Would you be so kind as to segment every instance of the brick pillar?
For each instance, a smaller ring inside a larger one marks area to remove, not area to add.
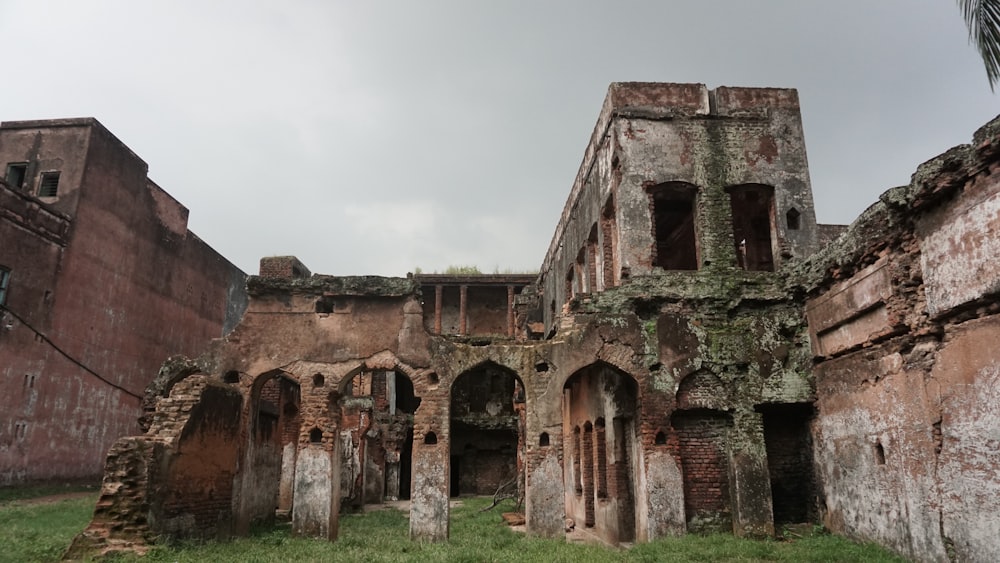
[[[442,421],[449,421],[449,397],[446,384],[436,393],[429,390],[422,398],[421,408],[414,414],[414,433],[412,455],[410,529],[411,540],[430,542],[447,541],[449,533],[450,446],[448,437],[441,426]]]
[[[733,524],[734,535],[741,537],[774,537],[773,514],[769,474],[767,465],[762,414],[754,412],[742,412],[735,415],[732,439],[735,443],[746,444],[743,448],[731,454],[730,464]]]
[[[443,290],[443,286],[439,285],[435,285],[435,318],[434,333],[440,335],[442,331],[442,310]]]
[[[322,538],[333,541],[338,536],[341,483],[340,473],[341,463],[339,436],[339,428],[330,421],[320,420],[317,426],[325,426],[321,441],[301,444],[296,461],[292,525],[293,533],[298,536]]]
[[[459,334],[464,336],[467,332],[467,318],[466,320],[467,312],[467,286],[463,285],[460,288],[460,312],[459,310],[460,321]]]
[[[515,288],[510,284],[507,288],[507,336],[510,337],[514,336],[515,329],[514,324],[514,294]]]

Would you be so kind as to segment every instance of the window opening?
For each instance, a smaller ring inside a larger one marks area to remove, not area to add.
[[[786,214],[786,225],[789,230],[800,230],[800,219],[801,215],[799,211],[795,208],[791,208]]]
[[[19,190],[23,188],[26,179],[27,169],[27,163],[12,163],[8,165],[6,173],[6,181],[10,187]]]
[[[544,432],[540,434],[539,439],[539,446],[542,447],[546,447],[550,445],[550,439],[548,433]]]
[[[650,203],[653,227],[654,244],[653,249],[653,265],[668,270],[698,270],[698,254],[694,222],[695,198],[698,189],[693,185],[683,182],[668,182],[649,188]]]
[[[774,271],[774,264],[772,250],[773,187],[757,184],[747,184],[729,188],[731,203],[733,231],[738,263],[741,268],[750,271]]]
[[[41,180],[38,192],[38,197],[45,198],[58,196],[58,189],[60,174],[60,172],[46,172],[41,174]]]
[[[324,386],[325,380],[324,376],[319,373],[314,374],[312,379],[314,387],[320,387]]]
[[[432,445],[437,444],[437,438],[435,432],[427,432],[425,435],[424,443],[428,445]]]
[[[239,383],[240,379],[239,372],[234,370],[230,370],[225,373],[223,378],[224,382],[230,384]]]
[[[313,428],[309,434],[309,439],[311,443],[318,443],[322,442],[322,431],[318,428]]]

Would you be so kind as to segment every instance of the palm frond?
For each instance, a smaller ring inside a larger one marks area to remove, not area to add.
[[[983,60],[992,91],[1000,79],[1000,0],[956,0],[959,6],[968,29],[970,41],[978,51]]]

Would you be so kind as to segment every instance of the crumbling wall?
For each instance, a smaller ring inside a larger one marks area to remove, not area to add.
[[[814,439],[825,501],[824,522],[837,532],[880,543],[916,560],[994,561],[1000,558],[994,525],[1000,518],[996,497],[1000,491],[1000,466],[996,459],[996,435],[1000,428],[998,375],[1000,370],[994,344],[1000,340],[1000,271],[995,260],[1000,244],[1000,120],[995,120],[976,133],[972,145],[958,147],[919,167],[910,185],[888,191],[851,228],[843,238],[809,264],[814,288],[806,307],[816,367],[818,417]]]
[[[169,396],[159,401],[150,429],[144,436],[121,438],[108,453],[101,493],[91,524],[74,539],[66,556],[73,557],[124,550],[143,551],[148,544],[160,537],[191,538],[225,538],[233,532],[233,478],[237,470],[238,443],[232,438],[239,433],[242,398],[239,392],[206,375],[192,375],[174,386]]]

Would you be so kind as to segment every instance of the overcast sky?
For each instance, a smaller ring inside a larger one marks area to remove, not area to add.
[[[971,137],[975,130],[1000,112],[1000,95],[992,94],[953,0],[710,0],[630,2],[325,1],[84,1],[0,0],[0,31],[4,78],[0,93],[0,121],[95,116],[149,164],[151,178],[190,209],[189,228],[248,273],[256,273],[260,256],[294,254],[316,273],[402,275],[418,266],[426,272],[473,263],[484,271],[537,269],[544,255],[610,82],[618,81],[700,82],[709,85],[795,87],[799,92],[817,214],[820,222],[849,223],[889,187],[906,184],[916,165]]]

